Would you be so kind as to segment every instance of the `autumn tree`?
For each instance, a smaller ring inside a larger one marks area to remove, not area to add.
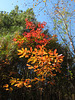
[[[65,69],[69,69],[67,71],[68,76],[67,76],[66,80],[68,83],[67,79],[71,78],[71,75],[73,79],[74,78],[73,74],[70,69],[72,68],[73,65],[74,67],[75,60],[74,62],[75,56],[75,48],[74,44],[75,46],[74,40],[75,36],[74,34],[74,30],[73,25],[74,27],[74,19],[73,21],[74,17],[75,10],[74,9],[74,5],[73,5],[75,1],[73,0],[64,2],[66,1],[64,0],[58,0],[54,2],[55,1],[47,0],[40,0],[42,1],[38,0],[33,0],[33,9],[35,10],[36,8],[40,9],[38,11],[38,16],[39,14],[39,13],[44,12],[44,14],[45,14],[49,15],[49,19],[51,21],[52,19],[53,24],[53,28],[52,32],[58,35],[59,44],[60,42],[66,49],[65,54],[66,52],[65,58],[67,59],[64,59],[65,63],[63,64],[65,64],[63,72],[65,73]],[[49,5],[51,7],[50,5],[54,6],[51,8],[53,9],[49,9]],[[45,6],[40,6],[43,5]],[[73,82],[74,84],[74,79]],[[63,87],[65,87],[64,85]]]
[[[30,31],[29,32],[25,32],[24,31],[23,36],[19,36],[13,39],[15,42],[15,43],[19,44],[18,46],[22,49],[17,51],[19,52],[18,55],[21,55],[20,58],[25,57],[27,59],[26,66],[28,66],[28,70],[29,69],[33,72],[31,73],[35,73],[34,76],[30,75],[28,75],[27,79],[22,79],[21,81],[17,79],[11,77],[10,84],[11,82],[11,86],[13,85],[19,87],[19,88],[23,86],[30,87],[31,87],[31,83],[35,83],[34,82],[37,84],[39,82],[46,82],[43,84],[47,83],[45,84],[55,84],[54,81],[54,79],[53,79],[57,72],[61,73],[59,72],[61,72],[60,69],[61,68],[60,64],[62,63],[63,59],[62,53],[61,55],[57,55],[59,54],[55,52],[57,52],[56,48],[54,51],[50,50],[47,50],[45,47],[47,43],[55,37],[57,36],[55,35],[54,34],[52,38],[48,38],[47,35],[46,36],[43,32],[42,34],[42,30],[46,24],[45,22],[41,23],[38,23],[38,27],[32,22],[30,22],[26,19],[25,18],[26,24],[26,29],[30,29]],[[25,49],[21,47],[24,45],[24,40],[26,45],[27,44],[25,48]],[[9,89],[10,88],[6,87],[7,85],[2,86],[7,88],[5,89]],[[52,83],[51,81],[52,78]],[[48,81],[47,79],[48,77]],[[47,38],[49,39],[46,39]]]

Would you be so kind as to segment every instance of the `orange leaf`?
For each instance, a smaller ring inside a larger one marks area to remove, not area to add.
[[[51,49],[48,53],[51,55],[53,55],[53,52],[51,52]]]
[[[38,66],[34,66],[35,69],[39,67]]]
[[[56,48],[54,51],[54,56],[56,54],[57,50]]]
[[[32,52],[32,47],[30,47],[30,52]]]
[[[37,70],[34,70],[35,73]]]
[[[26,64],[27,66],[31,66],[32,65]]]
[[[25,58],[29,57],[29,55],[25,55]]]
[[[6,88],[7,91],[10,89]]]
[[[10,85],[6,84],[2,87],[7,88],[8,88],[8,86]]]

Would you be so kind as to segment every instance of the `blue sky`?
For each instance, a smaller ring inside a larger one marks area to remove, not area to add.
[[[14,6],[18,5],[20,10],[26,11],[28,7],[29,8],[33,7],[33,1],[37,1],[37,0],[4,0],[0,0],[0,11],[5,11],[9,12],[14,9]],[[49,18],[48,15],[43,11],[48,10],[46,8],[40,12],[40,16],[38,13],[39,13],[39,9],[41,9],[45,6],[45,2],[44,4],[43,2],[41,3],[33,9],[36,16],[37,20],[42,22],[45,21],[46,21],[48,24],[50,20],[50,16]],[[58,2],[56,1],[58,0],[50,0],[51,1],[49,2],[47,3],[47,7],[49,10],[50,11],[51,10],[52,12],[52,4],[50,2],[52,1],[54,3]],[[74,5],[73,3],[75,2],[73,1],[74,2],[69,2]],[[42,1],[40,0],[38,0],[38,1]],[[49,0],[46,0],[48,1],[49,1]],[[72,0],[68,0],[70,1]],[[35,6],[35,2],[34,3]],[[64,0],[65,1],[67,0]],[[37,3],[38,3],[39,2],[37,2]],[[62,0],[61,0],[61,1],[62,1]]]
[[[43,2],[36,6],[34,7],[36,8],[33,8],[34,13],[37,19],[37,21],[41,22],[46,21],[49,28],[49,32],[50,31],[52,30],[52,26],[53,26],[51,18],[50,19],[49,15],[47,15],[45,11],[46,11],[48,8],[50,13],[53,9],[52,8],[53,6],[51,2],[52,1],[54,5],[56,5],[54,4],[58,1],[56,0],[50,0],[50,3],[49,0],[47,0],[48,2],[46,7],[43,9],[44,5],[45,7],[45,3]],[[0,11],[4,11],[9,12],[14,9],[14,6],[18,5],[20,10],[26,11],[27,9],[33,7],[33,4],[34,3],[34,6],[36,4],[35,1],[38,1],[37,0],[35,0],[33,1],[35,2],[32,1],[34,0],[4,0],[0,0]],[[69,2],[71,5],[69,9],[69,10],[71,13],[74,9],[75,11],[75,4],[74,0],[73,1],[69,0],[64,0],[65,2],[68,1],[69,1]],[[75,31],[75,27],[74,29],[75,25],[74,27],[75,23],[72,22],[72,29],[74,35],[75,33],[74,34]],[[44,10],[41,10],[41,12],[39,12],[39,9],[42,9]],[[50,34],[55,34],[51,32],[50,32]],[[75,17],[73,20],[74,22]],[[40,1],[42,0],[38,0],[39,1]],[[63,0],[59,0],[61,1]]]

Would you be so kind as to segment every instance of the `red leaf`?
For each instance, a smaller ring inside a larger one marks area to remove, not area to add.
[[[14,38],[13,41],[16,41],[18,39]]]

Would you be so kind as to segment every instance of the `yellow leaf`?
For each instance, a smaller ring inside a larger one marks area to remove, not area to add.
[[[47,54],[44,50],[43,52],[43,55]]]
[[[43,2],[46,2],[46,0],[43,0]]]
[[[17,84],[13,85],[16,86],[17,86]]]
[[[29,87],[31,87],[31,85],[26,86]]]
[[[28,67],[28,69],[33,69],[32,65],[31,67]]]
[[[55,70],[55,68],[52,68],[52,70]]]
[[[34,56],[35,57],[32,56],[29,60],[28,58],[28,62],[33,61],[35,61],[33,60],[37,58]]]
[[[24,85],[26,86],[27,85],[24,81]]]
[[[54,62],[57,62],[56,58]]]
[[[37,52],[37,49],[36,48],[33,50]]]
[[[27,48],[25,48],[24,52],[27,52]]]
[[[16,82],[12,82],[11,85],[12,85]]]
[[[27,63],[28,63],[33,60],[29,59],[28,59]]]
[[[25,56],[26,54],[27,53],[22,53],[24,54],[18,57],[21,58]]]
[[[12,86],[16,81],[16,79],[11,79],[10,82]]]
[[[17,80],[18,82],[19,78],[17,78]]]
[[[24,48],[22,48],[23,53],[24,52]]]
[[[51,64],[51,62],[48,62],[48,64]]]
[[[34,64],[37,60],[37,58],[35,58],[31,64]]]
[[[36,4],[35,6],[37,6]]]
[[[20,88],[23,86],[23,82],[18,82],[20,83],[13,85],[16,86]]]
[[[16,50],[22,54],[24,52],[21,50]]]

